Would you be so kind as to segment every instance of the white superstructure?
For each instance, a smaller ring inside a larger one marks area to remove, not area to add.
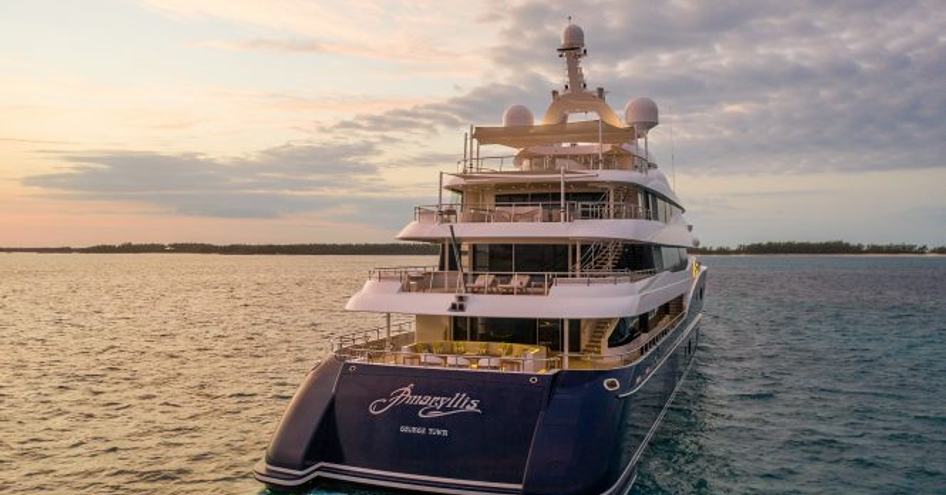
[[[438,204],[416,207],[413,219],[397,238],[440,246],[436,266],[376,268],[346,309],[384,314],[384,326],[337,336],[331,353],[307,375],[284,415],[263,460],[253,469],[258,480],[279,489],[303,486],[322,477],[369,485],[444,494],[495,495],[611,495],[628,492],[636,477],[637,464],[689,370],[698,347],[707,270],[686,254],[694,243],[679,200],[649,154],[648,132],[660,122],[657,105],[646,97],[630,101],[620,116],[605,103],[603,88],[588,92],[580,62],[586,54],[582,29],[568,25],[559,51],[567,66],[567,81],[539,121],[524,105],[510,105],[502,117],[503,125],[470,128],[456,173],[441,174]],[[513,150],[508,156],[482,156],[481,145],[501,145]]]
[[[362,289],[347,303],[348,310],[411,316],[415,323],[415,342],[494,341],[504,322],[515,329],[518,341],[543,346],[547,355],[562,357],[555,365],[567,368],[577,355],[599,363],[628,349],[639,349],[652,330],[682,315],[700,269],[685,251],[695,244],[680,201],[649,153],[648,132],[660,122],[657,105],[646,97],[628,101],[621,117],[606,103],[604,89],[588,90],[580,62],[587,53],[581,28],[571,23],[564,31],[559,53],[566,63],[566,82],[562,91],[552,91],[552,101],[539,123],[524,105],[510,105],[502,117],[502,126],[473,126],[464,141],[464,153],[455,173],[441,174],[438,204],[416,207],[413,220],[398,235],[399,240],[435,243],[441,247],[438,266],[375,269]],[[482,156],[480,150],[483,145],[500,145],[514,152],[503,156]],[[535,341],[525,342],[520,334],[523,320],[535,320]],[[555,330],[543,336],[542,324]]]

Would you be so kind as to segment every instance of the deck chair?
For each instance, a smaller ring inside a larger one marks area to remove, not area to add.
[[[497,288],[503,293],[517,293],[522,292],[527,289],[530,281],[530,276],[523,274],[517,274],[512,277],[508,283],[502,283],[497,285]]]
[[[496,207],[492,213],[492,222],[509,222],[513,220],[514,213],[514,209],[509,207]]]
[[[473,292],[481,292],[486,293],[489,289],[495,282],[495,275],[491,274],[482,274],[477,276],[474,282],[467,288]]]
[[[541,207],[520,207],[513,211],[513,222],[537,222],[541,220]]]

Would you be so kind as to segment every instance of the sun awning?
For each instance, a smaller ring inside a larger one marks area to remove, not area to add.
[[[620,144],[633,140],[635,130],[631,127],[623,128],[614,126],[597,120],[568,123],[531,126],[507,126],[475,127],[473,137],[482,145],[497,144],[517,148],[523,148],[529,146],[565,143],[598,143],[600,138],[600,142],[604,144]]]

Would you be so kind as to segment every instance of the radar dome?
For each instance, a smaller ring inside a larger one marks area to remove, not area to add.
[[[532,126],[534,122],[534,117],[532,112],[526,107],[522,105],[517,104],[508,107],[503,114],[503,126]]]
[[[649,98],[642,97],[630,100],[625,107],[625,121],[639,132],[645,132],[658,125],[659,121],[658,114],[658,108],[655,102]]]
[[[569,49],[582,48],[585,46],[584,39],[584,34],[582,29],[580,26],[573,24],[569,24],[564,30],[562,36],[562,42],[561,49]]]

